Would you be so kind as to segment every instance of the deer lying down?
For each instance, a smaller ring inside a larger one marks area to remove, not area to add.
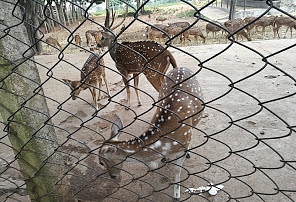
[[[105,71],[104,62],[103,58],[100,59],[101,56],[98,54],[92,53],[87,60],[84,65],[81,71],[81,77],[80,81],[72,81],[68,79],[63,79],[64,82],[69,85],[70,88],[72,92],[71,91],[72,99],[74,100],[78,97],[82,89],[83,90],[89,89],[92,95],[93,101],[96,109],[98,110],[98,105],[97,100],[101,99],[102,98],[101,94],[102,84],[102,77],[104,80],[104,82],[106,86],[107,94],[110,95],[109,89],[106,77]],[[97,99],[97,90],[99,90],[99,94]]]
[[[120,118],[116,119],[111,128],[111,138],[103,144],[99,151],[100,164],[106,168],[111,178],[115,179],[119,178],[124,160],[129,161],[142,162],[149,166],[151,170],[157,169],[160,158],[166,160],[161,162],[174,166],[174,174],[175,178],[174,185],[174,193],[173,197],[176,201],[180,199],[180,177],[181,169],[192,135],[192,127],[195,127],[201,119],[204,107],[202,93],[196,77],[192,71],[186,68],[176,68],[169,72],[165,77],[161,89],[160,87],[157,109],[151,121],[150,127],[140,136],[127,141],[120,141],[118,138],[123,127]]]
[[[159,90],[164,76],[170,64],[172,64],[173,68],[177,67],[176,61],[171,52],[159,44],[153,41],[128,42],[118,43],[115,37],[112,33],[108,32],[102,32],[102,38],[97,44],[98,47],[108,47],[110,55],[116,64],[116,67],[121,74],[124,81],[127,93],[127,105],[126,109],[130,108],[130,93],[128,75],[133,73],[135,89],[138,101],[138,106],[141,106],[141,102],[140,98],[138,94],[139,73],[143,72],[147,79],[158,92]]]

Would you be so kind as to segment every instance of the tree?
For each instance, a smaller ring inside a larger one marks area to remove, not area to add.
[[[0,40],[0,113],[9,139],[22,173],[23,178],[26,184],[27,191],[32,201],[46,202],[65,201],[74,201],[66,179],[64,176],[64,166],[61,153],[57,152],[59,146],[53,125],[51,121],[49,112],[43,91],[40,84],[41,83],[37,68],[34,62],[34,58],[35,50],[31,47],[27,30],[22,22],[23,18],[24,10],[21,10],[20,5],[16,5],[16,0],[10,0],[9,3],[0,0],[0,13],[2,36]]]
[[[40,13],[38,4],[34,1],[25,1],[23,0],[19,2],[23,8],[22,10],[24,13],[25,26],[26,26],[30,42],[31,42],[31,44],[36,51],[36,54],[41,54],[43,51],[42,44],[41,46],[40,37],[41,39],[40,32],[35,28],[39,27],[38,13]]]
[[[234,19],[234,15],[235,13],[237,0],[231,0],[230,7],[229,17],[230,21],[232,19]]]

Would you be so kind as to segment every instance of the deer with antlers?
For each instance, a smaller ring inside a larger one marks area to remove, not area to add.
[[[138,93],[139,73],[143,73],[155,89],[159,91],[164,75],[171,64],[173,68],[177,67],[176,61],[171,52],[156,42],[152,41],[126,42],[118,43],[114,35],[110,32],[102,32],[102,36],[101,40],[97,44],[98,47],[108,47],[110,55],[115,63],[117,68],[121,74],[124,82],[127,93],[127,105],[126,109],[129,109],[130,105],[130,96],[129,79],[129,74],[133,74],[134,78],[134,83],[136,94],[138,101],[138,106],[141,106],[141,100]]]
[[[81,70],[81,79],[77,81],[72,81],[68,79],[63,79],[63,80],[70,88],[72,92],[71,91],[72,99],[74,100],[78,97],[82,89],[83,90],[89,89],[92,95],[93,101],[96,109],[98,110],[98,105],[97,100],[99,100],[103,97],[101,96],[102,86],[102,77],[106,86],[107,94],[110,95],[109,89],[107,81],[105,72],[104,61],[100,54],[92,53],[87,60]],[[97,96],[97,90],[99,90],[98,99]]]
[[[193,131],[192,127],[195,127],[201,119],[204,107],[202,93],[196,77],[192,71],[181,66],[170,71],[165,77],[159,92],[159,100],[156,111],[152,119],[148,130],[138,137],[127,141],[122,141],[118,139],[123,127],[121,120],[117,118],[111,127],[111,137],[102,146],[99,151],[99,156],[100,164],[106,168],[111,178],[118,179],[120,175],[124,161],[128,161],[142,162],[148,166],[150,170],[156,170],[162,162],[174,166],[174,193],[173,197],[175,201],[180,199],[180,179],[181,167],[186,156]]]

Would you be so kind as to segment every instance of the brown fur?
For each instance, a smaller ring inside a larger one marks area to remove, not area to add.
[[[189,40],[190,42],[190,40],[189,36],[192,35],[193,35],[196,41],[198,41],[198,37],[201,37],[203,39],[203,43],[205,43],[205,41],[206,37],[203,34],[201,30],[202,29],[200,29],[197,27],[191,27],[191,28],[187,30],[184,33],[183,31],[182,43],[186,42],[185,41],[185,40]]]
[[[163,77],[168,68],[171,63],[173,68],[177,67],[176,61],[171,52],[163,47],[159,44],[153,41],[128,42],[118,43],[112,34],[108,32],[102,32],[103,38],[98,44],[99,47],[104,47],[108,46],[110,50],[110,54],[115,63],[117,68],[121,74],[126,85],[128,105],[129,108],[130,104],[130,91],[127,78],[129,74],[133,74],[135,78],[134,83],[136,88],[135,88],[138,100],[138,105],[141,105],[141,101],[138,95],[138,86],[139,78],[137,75],[142,72],[155,89],[159,92],[163,79]],[[146,64],[148,60],[150,63]],[[140,53],[141,55],[137,54]]]
[[[274,29],[273,27],[274,35],[274,39],[276,35],[277,32],[278,38],[280,38],[279,31],[279,30],[282,26],[286,26],[287,28],[285,34],[285,36],[287,32],[290,28],[291,37],[292,39],[292,32],[293,28],[296,29],[296,20],[293,19],[289,17],[283,16],[279,16],[281,17],[276,17],[274,20]]]
[[[192,127],[195,127],[201,119],[203,110],[203,96],[199,85],[197,79],[192,71],[186,68],[175,68],[166,75],[162,86],[159,92],[159,101],[156,107],[156,112],[151,120],[150,127],[141,135],[128,141],[120,141],[118,138],[120,130],[124,130],[121,120],[117,117],[111,128],[111,138],[100,148],[99,153],[100,163],[107,169],[111,178],[115,179],[119,178],[122,165],[124,161],[131,161],[130,156],[137,161],[144,163],[148,166],[150,170],[157,169],[159,166],[158,159],[170,160],[169,164],[174,166],[173,172],[175,177],[173,198],[176,200],[180,199],[180,181],[181,167],[185,158],[187,149],[188,149],[192,134]]]
[[[62,48],[57,39],[56,39],[52,37],[48,37],[45,41],[47,42],[47,48],[49,48],[49,44],[50,44],[60,49],[61,51]]]
[[[240,29],[244,26],[244,22],[243,20],[238,18],[238,19],[229,20],[224,23],[225,27],[227,28],[230,33],[225,37],[227,38],[233,33]],[[251,41],[251,39],[247,32],[246,33],[245,29],[243,29],[236,33],[237,36],[245,37],[248,41]]]
[[[79,46],[81,46],[81,41],[82,43],[81,38],[79,34],[77,34],[74,36],[75,42],[75,44]]]
[[[101,99],[102,79],[103,78],[106,86],[107,94],[110,95],[109,89],[106,77],[105,71],[104,62],[103,58],[100,59],[101,56],[98,54],[94,54],[94,53],[89,56],[89,57],[81,70],[81,79],[78,81],[72,81],[68,79],[63,79],[64,82],[67,83],[72,91],[72,99],[75,100],[79,95],[81,90],[84,90],[89,89],[92,95],[93,101],[96,108],[97,109],[98,109],[98,105],[97,100]],[[97,91],[99,88],[99,94],[97,99]]]

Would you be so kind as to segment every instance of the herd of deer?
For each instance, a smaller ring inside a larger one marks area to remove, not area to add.
[[[132,74],[137,98],[138,100],[138,105],[141,105],[141,100],[138,93],[139,74],[143,73],[152,85],[159,93],[158,101],[155,106],[156,110],[146,131],[140,135],[136,135],[135,138],[125,141],[119,139],[121,133],[124,128],[121,120],[118,117],[111,126],[111,134],[110,138],[103,142],[98,152],[100,164],[104,166],[108,172],[111,178],[115,180],[119,178],[123,163],[126,161],[133,161],[146,163],[151,172],[164,164],[173,165],[174,179],[174,192],[173,197],[174,201],[180,200],[180,175],[183,162],[187,156],[190,141],[193,133],[193,130],[201,119],[204,108],[203,96],[198,82],[195,73],[185,67],[179,67],[176,60],[171,52],[166,48],[154,41],[126,42],[118,43],[116,36],[111,32],[103,31],[99,31],[92,32],[91,30],[86,32],[86,36],[92,35],[96,39],[97,48],[108,47],[109,53],[124,81],[127,94],[127,101],[126,110],[131,108],[130,102],[129,75]],[[98,111],[98,105],[97,100],[101,98],[101,92],[106,94],[110,99],[110,94],[106,78],[104,61],[101,55],[96,53],[92,53],[84,65],[81,71],[81,78],[79,81],[63,80],[71,89],[72,100],[78,97],[81,90],[90,89],[95,107]],[[291,29],[295,28],[295,22],[288,21],[283,17],[271,18],[256,20],[254,24],[246,26],[245,21],[241,20],[229,21],[223,24],[231,33],[245,25],[247,32],[242,29],[237,33],[245,37],[249,40],[250,31],[252,27],[260,26],[265,27],[270,25],[270,21],[273,21],[274,29],[277,33],[280,27],[284,25]],[[189,23],[185,22],[177,25],[172,23],[167,27],[174,28],[165,32],[170,36],[174,36],[174,31],[181,30],[174,27],[175,26],[185,30]],[[183,40],[187,39],[188,35],[200,36],[201,31],[196,28],[190,28],[183,33]],[[207,25],[207,32],[218,32],[222,25],[217,26]],[[151,37],[151,32],[159,32],[161,28],[156,29],[152,27],[147,29],[147,35]],[[75,38],[76,45],[81,45],[81,38],[76,35]],[[106,86],[106,92],[102,90],[102,80],[103,78]],[[166,74],[170,65],[174,68]],[[250,18],[248,22],[255,21]],[[97,98],[97,91],[100,92]],[[86,37],[89,44],[90,40]]]
[[[111,126],[111,136],[103,145],[99,150],[99,158],[100,162],[107,170],[111,178],[118,179],[124,161],[142,161],[152,170],[157,169],[160,164],[174,165],[174,193],[173,197],[176,201],[180,199],[180,175],[183,162],[188,152],[189,145],[193,131],[192,127],[195,127],[202,117],[203,107],[203,97],[201,90],[194,72],[184,67],[178,67],[175,59],[171,52],[166,48],[154,41],[126,42],[118,43],[112,32],[101,32],[101,38],[97,42],[97,48],[108,47],[111,58],[114,60],[116,67],[121,74],[126,86],[127,96],[127,109],[130,109],[130,103],[129,74],[133,75],[135,88],[139,106],[141,102],[138,92],[139,73],[143,73],[151,84],[159,93],[158,101],[160,101],[156,106],[156,111],[150,123],[150,127],[141,135],[133,139],[126,141],[119,140],[119,135],[124,125],[118,117]],[[102,78],[104,79],[107,90],[106,95],[110,95],[105,73],[104,61],[100,54],[92,53],[82,68],[80,81],[63,80],[71,89],[72,100],[77,98],[81,90],[90,89],[96,109],[98,109],[97,99],[100,100],[100,92],[98,98],[96,91],[101,92]],[[172,65],[173,70],[166,74],[170,65]]]
[[[226,40],[232,33],[236,33],[237,36],[245,37],[249,41],[251,41],[251,32],[255,27],[255,31],[258,32],[258,28],[261,27],[264,34],[265,32],[265,28],[270,26],[273,30],[274,34],[274,39],[277,35],[280,39],[279,30],[282,26],[286,26],[287,28],[285,35],[290,28],[291,37],[292,39],[292,32],[293,28],[296,29],[296,22],[293,18],[282,16],[271,16],[267,17],[265,16],[260,18],[252,17],[247,17],[243,19],[238,18],[238,19],[229,20],[223,23],[217,22],[207,23],[205,28],[207,36],[212,31],[214,38],[218,32],[222,32],[222,36],[225,32]],[[180,37],[181,42],[183,43],[187,40],[190,40],[189,36],[192,35],[197,42],[198,37],[201,37],[204,43],[206,38],[198,26],[192,26],[191,28],[189,22],[177,22],[175,23],[169,23],[168,25],[160,24],[155,24],[151,26],[146,27],[146,35],[148,39],[154,40],[163,38],[174,37]]]
[[[160,163],[173,165],[175,178],[174,187],[174,200],[180,200],[180,177],[181,169],[184,159],[187,155],[192,133],[192,127],[195,127],[202,117],[202,113],[204,108],[201,90],[194,72],[184,67],[178,67],[175,58],[169,50],[158,43],[154,41],[124,42],[118,43],[112,32],[94,31],[90,30],[86,32],[87,45],[89,45],[91,40],[91,36],[94,36],[98,48],[108,47],[110,55],[114,61],[117,69],[122,76],[127,93],[127,102],[126,109],[130,109],[130,101],[129,74],[133,75],[134,84],[139,107],[142,103],[138,93],[139,74],[143,73],[152,85],[159,93],[159,102],[156,106],[156,111],[146,132],[134,139],[126,141],[120,141],[118,138],[123,127],[120,117],[116,119],[111,128],[111,137],[105,142],[99,151],[100,163],[106,168],[109,173],[111,178],[118,179],[124,161],[141,161],[146,163],[150,170],[157,169]],[[106,77],[104,60],[99,50],[99,54],[92,52],[81,70],[81,75],[80,80],[74,81],[67,79],[62,79],[71,89],[71,96],[74,101],[77,98],[82,90],[89,89],[92,95],[94,105],[97,110],[99,109],[98,100],[102,98],[101,91],[109,97],[110,93]],[[58,42],[52,38],[48,38],[47,42],[52,44],[61,48]],[[76,34],[74,38],[77,46],[81,46],[81,38]],[[102,79],[104,80],[106,88],[106,92],[102,90]],[[170,65],[172,65],[173,70],[166,74]]]

